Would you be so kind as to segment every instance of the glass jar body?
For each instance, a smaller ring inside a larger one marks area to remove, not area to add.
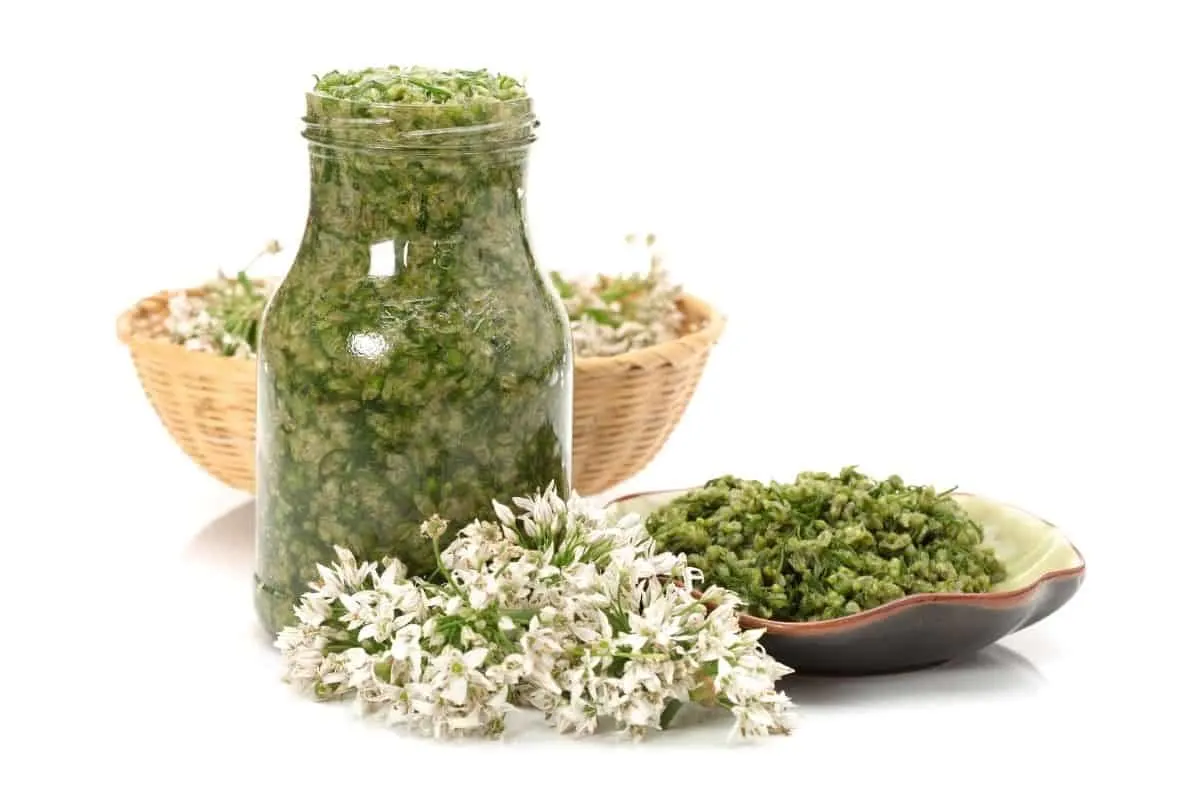
[[[259,355],[256,568],[256,604],[261,622],[272,634],[292,621],[292,607],[316,575],[315,565],[333,560],[335,544],[349,548],[362,559],[399,558],[412,574],[431,575],[435,545],[420,533],[421,522],[436,514],[449,522],[448,536],[464,524],[491,514],[491,501],[532,493],[553,483],[564,493],[569,490],[571,427],[571,350],[568,318],[555,292],[536,265],[526,235],[523,201],[524,147],[371,148],[311,144],[312,186],[309,220],[293,265],[269,302],[263,321]]]

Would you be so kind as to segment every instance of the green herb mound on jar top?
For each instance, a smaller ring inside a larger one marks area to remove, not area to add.
[[[940,493],[927,486],[909,486],[896,475],[878,482],[848,466],[837,475],[820,472],[803,472],[791,483],[767,483],[728,476],[716,478],[650,514],[645,526],[662,548],[688,554],[688,564],[702,570],[706,582],[720,585],[743,596],[752,615],[784,621],[828,620],[857,613],[914,593],[985,592],[1007,575],[1004,567],[983,541],[982,531],[951,495],[953,490]]]
[[[526,88],[514,77],[482,70],[442,70],[417,66],[402,67],[393,65],[346,72],[332,71],[316,78],[314,92],[339,99],[381,104],[415,105],[420,104],[462,104],[470,100],[499,101],[515,100],[526,96]]]

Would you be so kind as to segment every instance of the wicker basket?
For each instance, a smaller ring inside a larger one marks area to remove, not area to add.
[[[679,301],[690,331],[678,339],[618,356],[577,358],[574,367],[573,486],[582,495],[601,493],[638,473],[656,456],[680,419],[698,383],[710,351],[724,329],[724,319],[703,301],[686,295]],[[210,474],[230,487],[253,493],[255,481],[256,372],[254,361],[190,351],[156,336],[163,332],[168,291],[141,300],[121,315],[117,322],[118,337],[128,347],[144,390],[163,424],[183,450]],[[188,295],[202,295],[203,289],[188,289]]]

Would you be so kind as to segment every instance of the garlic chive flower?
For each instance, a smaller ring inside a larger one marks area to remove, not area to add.
[[[758,642],[762,630],[741,630],[738,624],[739,597],[712,585],[697,597],[693,591],[701,577],[682,555],[658,551],[637,515],[619,517],[574,495],[564,501],[551,486],[540,494],[494,505],[495,519],[472,521],[441,550],[437,549],[446,524],[432,517],[423,528],[431,540],[444,584],[409,578],[398,560],[360,563],[348,549],[337,547],[335,563],[324,565],[295,609],[298,623],[280,630],[275,643],[285,658],[284,680],[318,700],[351,698],[364,714],[434,737],[503,734],[509,712],[519,706],[539,711],[551,727],[564,734],[594,734],[604,719],[635,740],[667,727],[680,707],[689,702],[726,708],[733,715],[732,738],[752,738],[789,732],[791,701],[774,684],[791,670],[772,659]]]

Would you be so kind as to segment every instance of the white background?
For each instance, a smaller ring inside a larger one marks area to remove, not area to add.
[[[169,797],[240,791],[298,796],[489,792],[690,795],[701,789],[739,794],[947,796],[969,780],[984,794],[1038,797],[1101,786],[1159,797],[1185,797],[1194,741],[1198,507],[1197,270],[1200,258],[1200,8],[1192,2],[958,2],[477,4],[391,1],[387,3],[8,3],[0,13],[3,298],[6,627],[3,653],[6,797],[85,796],[114,786],[122,797]],[[725,472],[771,477],[848,465],[1003,497],[1061,524],[1088,558],[1089,579],[1061,613],[958,666],[903,677],[796,684],[803,715],[792,738],[725,750],[721,726],[673,732],[643,747],[561,740],[523,722],[505,744],[441,745],[375,729],[336,709],[302,702],[277,683],[278,660],[256,633],[250,601],[251,517],[248,499],[217,484],[182,456],[153,416],[113,330],[117,313],[141,296],[237,268],[273,236],[292,246],[303,227],[308,173],[298,122],[311,73],[381,63],[422,63],[527,72],[543,123],[527,186],[535,245],[545,267],[571,272],[601,268],[626,230],[656,230],[678,280],[728,314],[729,326],[684,421],[656,462],[623,490],[685,485]]]

